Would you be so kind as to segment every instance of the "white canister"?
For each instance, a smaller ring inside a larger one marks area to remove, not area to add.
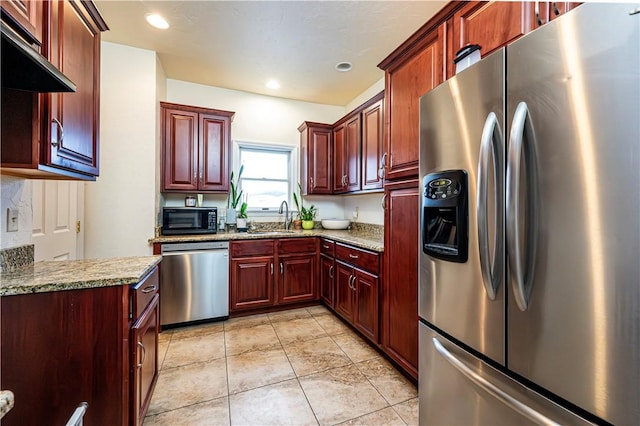
[[[196,203],[197,203],[196,197],[195,197],[191,195],[186,197],[185,198],[185,206],[188,207],[196,207]]]

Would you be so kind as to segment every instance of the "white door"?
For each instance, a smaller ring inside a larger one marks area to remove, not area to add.
[[[80,182],[66,181],[55,181],[33,180],[32,197],[33,221],[32,239],[35,251],[34,256],[34,261],[51,260],[70,260],[81,259],[83,254],[82,234],[76,229],[77,223],[81,223],[83,212],[84,184]]]

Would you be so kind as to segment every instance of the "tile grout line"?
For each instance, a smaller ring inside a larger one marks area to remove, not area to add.
[[[226,336],[227,332],[224,321],[222,325],[223,327],[223,340],[225,356],[224,355],[225,363],[226,377],[227,391],[226,391],[228,415],[229,422],[229,426],[231,426],[232,422],[231,415],[231,406],[230,399],[231,401],[230,389],[229,378],[228,357],[226,343]]]

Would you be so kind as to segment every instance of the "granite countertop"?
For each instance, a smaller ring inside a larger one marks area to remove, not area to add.
[[[14,396],[12,392],[7,390],[0,390],[0,418],[1,418],[14,407]]]
[[[65,261],[44,261],[28,265],[11,272],[4,272],[0,274],[0,296],[11,296],[15,295],[58,291],[134,284],[138,282],[161,261],[161,256],[144,256],[140,257],[130,257]]]
[[[231,233],[223,232],[215,234],[191,235],[159,236],[149,240],[150,243],[173,243],[192,242],[215,241],[248,240],[253,239],[279,238],[324,237],[339,242],[350,244],[357,247],[366,249],[377,252],[384,252],[384,239],[382,234],[364,231],[336,230],[314,229],[312,230],[295,230],[283,231],[285,230],[246,232],[233,232]]]

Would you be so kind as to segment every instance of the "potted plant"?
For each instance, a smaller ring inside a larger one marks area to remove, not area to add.
[[[298,188],[300,195],[299,201],[295,191],[293,194],[294,202],[298,211],[298,217],[302,222],[302,229],[309,230],[314,228],[314,219],[317,212],[317,208],[312,204],[310,208],[305,208],[303,204],[303,200],[302,191],[300,183],[298,183]]]
[[[237,182],[234,181],[234,172],[232,171],[230,178],[230,191],[228,199],[227,208],[227,224],[236,224],[237,211],[236,210],[241,199],[243,191],[239,190],[238,186],[241,176],[243,172],[244,165],[241,165],[237,178]]]
[[[242,202],[240,209],[237,213],[237,227],[238,231],[246,231],[247,229],[247,219],[248,217],[247,212],[247,208],[248,206],[246,200]]]

